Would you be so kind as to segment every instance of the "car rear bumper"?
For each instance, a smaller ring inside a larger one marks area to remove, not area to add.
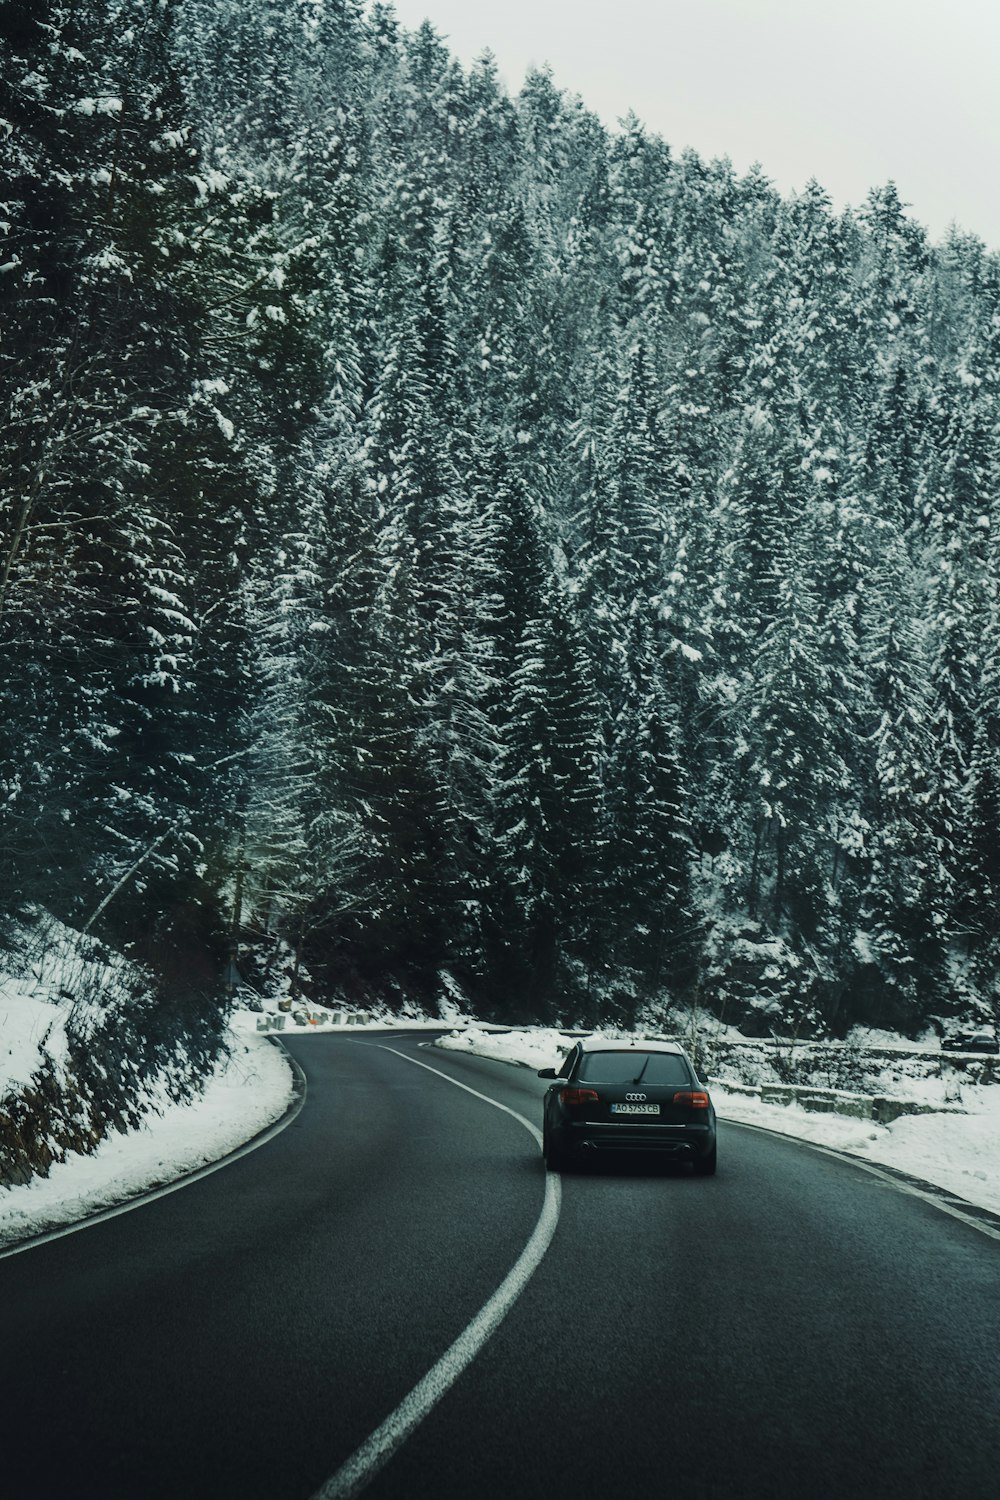
[[[553,1140],[558,1149],[571,1154],[597,1152],[653,1152],[685,1161],[708,1156],[715,1145],[716,1131],[711,1124],[686,1126],[638,1124],[630,1121],[617,1123],[569,1122],[553,1132]]]

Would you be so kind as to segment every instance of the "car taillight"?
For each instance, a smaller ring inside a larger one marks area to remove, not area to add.
[[[596,1102],[600,1099],[598,1093],[590,1089],[582,1088],[567,1088],[560,1091],[559,1097],[561,1102],[566,1105],[578,1105],[588,1102]]]
[[[674,1094],[672,1103],[676,1106],[693,1108],[697,1109],[708,1108],[710,1103],[709,1096],[705,1091],[681,1091]]]

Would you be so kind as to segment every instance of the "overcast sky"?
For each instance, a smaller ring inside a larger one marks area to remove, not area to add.
[[[395,0],[400,21],[410,29],[427,17],[465,64],[490,47],[510,89],[516,92],[529,65],[551,64],[557,85],[578,94],[611,126],[630,108],[677,150],[689,145],[706,157],[727,155],[741,173],[757,160],[781,191],[800,188],[813,176],[826,188],[837,207],[861,202],[869,188],[893,178],[912,212],[938,238],[952,220],[1000,250],[1000,4],[995,0]]]

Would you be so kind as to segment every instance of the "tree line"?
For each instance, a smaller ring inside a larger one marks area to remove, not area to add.
[[[429,25],[406,33],[389,5],[343,0],[0,0],[0,367],[5,413],[0,434],[0,865],[8,920],[41,906],[145,959],[183,996],[213,997],[228,953],[258,976],[278,964],[318,996],[434,1005],[448,995],[499,1021],[631,1022],[688,1001],[753,1030],[845,1029],[856,1020],[915,1032],[931,1018],[994,1008],[998,958],[1000,736],[997,491],[1000,260],[957,229],[935,247],[888,183],[854,211],[836,212],[817,183],[783,198],[763,175],[673,150],[632,117],[613,132],[541,70],[511,98],[489,54],[464,71]]]

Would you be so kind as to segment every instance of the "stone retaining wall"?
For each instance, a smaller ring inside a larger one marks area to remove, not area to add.
[[[887,1124],[903,1116],[934,1113],[966,1113],[958,1105],[934,1105],[881,1095],[864,1095],[841,1090],[819,1088],[808,1085],[797,1086],[768,1084],[755,1086],[733,1083],[722,1077],[708,1076],[710,1086],[746,1097],[755,1097],[766,1103],[785,1105],[793,1103],[810,1112],[836,1113],[850,1117]]]
[[[706,1071],[727,1082],[751,1084],[817,1085],[849,1092],[871,1094],[881,1093],[877,1083],[889,1072],[894,1082],[908,1079],[943,1079],[973,1085],[1000,1084],[1000,1057],[995,1055],[897,1047],[856,1047],[849,1043],[758,1040],[725,1041],[701,1034],[695,1048],[689,1038],[678,1038]]]

